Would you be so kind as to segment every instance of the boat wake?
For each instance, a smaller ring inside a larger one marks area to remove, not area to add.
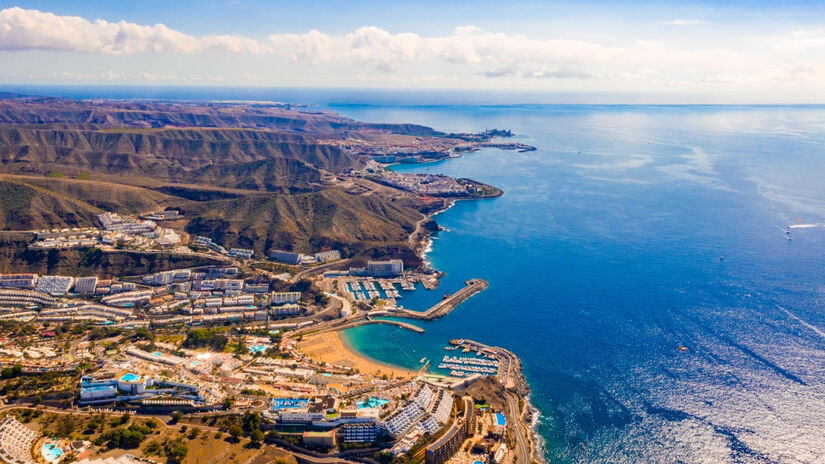
[[[817,228],[825,228],[825,223],[812,223],[810,224],[799,224],[789,225],[788,228],[791,229],[796,229]]]
[[[798,316],[780,305],[776,305],[778,309],[779,309],[785,313],[790,317],[798,322],[805,327],[811,330],[817,334],[825,340],[825,331],[824,331],[802,319]]]

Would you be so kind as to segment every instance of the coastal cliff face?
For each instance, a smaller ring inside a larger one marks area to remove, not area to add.
[[[333,248],[358,262],[371,258],[398,256],[414,266],[420,262],[409,239],[424,216],[437,207],[430,198],[426,201],[413,194],[348,176],[349,171],[364,169],[365,159],[329,142],[363,132],[435,137],[444,135],[425,126],[362,123],[327,112],[300,111],[280,105],[76,101],[52,98],[0,98],[0,213],[0,230],[25,231],[53,228],[97,226],[96,215],[108,211],[131,215],[174,206],[183,212],[185,220],[173,226],[192,234],[208,235],[225,246],[251,248],[262,255],[272,248],[302,251]],[[15,253],[0,256],[0,267],[22,262]],[[78,261],[67,251],[66,262]],[[154,266],[137,264],[141,269]]]

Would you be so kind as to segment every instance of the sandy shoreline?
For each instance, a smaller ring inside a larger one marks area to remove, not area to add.
[[[353,368],[362,373],[379,376],[386,375],[391,378],[413,378],[417,372],[373,360],[359,353],[348,344],[341,333],[337,331],[323,333],[306,337],[297,345],[300,352],[319,362],[325,362],[333,366]]]

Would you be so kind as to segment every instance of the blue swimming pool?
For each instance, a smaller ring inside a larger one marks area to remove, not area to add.
[[[135,382],[140,380],[140,375],[139,375],[132,373],[127,373],[122,376],[121,375],[120,381],[129,382]]]
[[[308,405],[308,398],[275,398],[272,403],[271,410],[276,411],[283,409],[294,409],[303,408]]]
[[[164,356],[163,355],[163,353],[157,352],[153,352],[152,355],[160,357]]]
[[[44,444],[42,447],[42,454],[45,459],[50,462],[55,462],[61,458],[64,453],[57,445],[51,444]]]
[[[389,400],[383,398],[371,397],[369,399],[360,401],[356,403],[358,409],[369,408],[379,408],[389,403]]]
[[[249,350],[254,353],[263,353],[265,350],[265,346],[263,345],[255,345],[249,347]]]
[[[506,420],[505,416],[501,413],[498,413],[495,415],[496,425],[501,426],[505,426],[506,424]]]
[[[83,390],[88,391],[101,391],[111,389],[114,387],[111,385],[97,385],[95,386],[86,386],[82,387]]]

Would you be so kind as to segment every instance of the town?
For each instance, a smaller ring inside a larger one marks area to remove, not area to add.
[[[300,460],[313,462],[322,457],[369,462],[488,463],[530,461],[530,431],[524,426],[519,396],[528,393],[517,359],[510,351],[462,340],[451,340],[440,363],[424,362],[418,371],[390,371],[345,359],[327,359],[324,337],[363,324],[392,324],[407,330],[424,331],[412,322],[441,317],[488,285],[478,278],[426,311],[414,311],[401,306],[405,293],[437,288],[437,274],[405,269],[403,260],[368,261],[364,267],[350,266],[337,249],[305,253],[275,249],[257,261],[253,249],[227,248],[206,236],[191,236],[158,223],[173,224],[181,214],[173,209],[133,217],[107,213],[99,215],[100,228],[45,230],[37,233],[31,249],[83,249],[110,252],[126,249],[210,256],[221,259],[222,264],[168,270],[130,276],[0,274],[0,386],[6,394],[0,421],[0,459],[15,463],[75,461],[108,463],[179,461],[198,453],[185,443],[195,429],[208,444],[252,459],[285,450]],[[116,429],[132,436],[131,444],[120,446],[103,427],[48,428],[66,413],[78,423],[117,421]],[[149,420],[162,424],[163,441],[148,439],[153,433]],[[277,273],[255,263],[272,263],[281,272]],[[240,432],[230,417],[243,417]]]

